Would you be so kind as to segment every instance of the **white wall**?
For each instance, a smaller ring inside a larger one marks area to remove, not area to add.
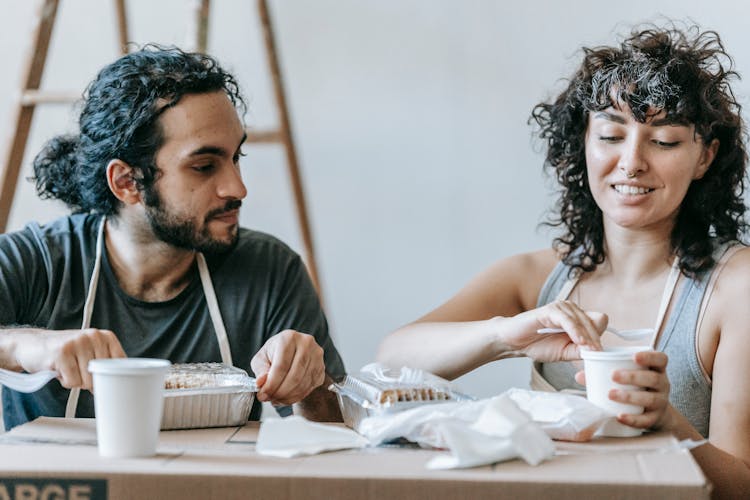
[[[633,23],[661,18],[692,19],[721,33],[741,72],[750,67],[749,3],[732,0],[643,0],[607,4],[600,1],[414,0],[277,0],[271,2],[296,135],[333,334],[350,371],[370,361],[384,334],[439,305],[476,273],[500,257],[548,245],[549,233],[536,227],[553,201],[545,186],[540,152],[526,121],[533,105],[552,94],[577,61],[579,45],[610,43]],[[53,89],[81,89],[116,52],[114,21],[110,1],[63,0],[43,86]],[[213,1],[210,50],[238,74],[250,104],[249,124],[260,127],[274,123],[274,111],[252,2],[236,0]],[[243,166],[250,193],[242,215],[243,225],[270,231],[300,249],[281,151],[274,147],[251,148]],[[28,44],[34,4],[25,0],[0,0],[0,57],[5,66],[0,84],[0,138],[9,133],[12,102],[20,80],[22,58]],[[190,1],[129,0],[133,40],[183,44],[186,38]],[[528,374],[525,360],[498,362],[460,380],[463,388],[480,396],[498,393],[511,385],[526,385]],[[45,139],[74,127],[74,112],[65,107],[46,107],[36,115],[25,166]],[[57,204],[37,201],[31,185],[22,179],[9,224],[13,230],[31,219],[49,220],[65,212]],[[734,87],[742,103],[747,103],[748,83]]]

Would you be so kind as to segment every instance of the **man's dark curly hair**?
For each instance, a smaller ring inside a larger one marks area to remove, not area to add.
[[[221,68],[216,60],[204,54],[187,53],[177,48],[166,48],[150,44],[137,51],[124,56],[104,68],[86,90],[79,120],[79,135],[58,136],[48,142],[33,162],[34,178],[38,194],[43,198],[54,198],[63,201],[75,212],[95,211],[107,215],[117,215],[120,203],[110,191],[106,177],[107,164],[113,159],[121,159],[136,170],[135,179],[140,189],[148,193],[157,177],[158,170],[155,164],[155,156],[164,139],[158,118],[166,109],[177,104],[184,95],[224,91],[235,106],[245,111],[245,104],[235,78]]]
[[[681,271],[691,276],[713,265],[712,253],[715,244],[739,239],[746,228],[743,194],[747,160],[744,142],[746,131],[740,108],[728,81],[737,76],[718,34],[692,26],[686,29],[652,27],[634,32],[617,47],[584,48],[582,63],[568,83],[567,87],[553,102],[537,104],[530,118],[540,127],[539,136],[546,142],[547,150],[545,166],[551,168],[562,188],[556,213],[547,220],[547,225],[563,227],[563,234],[554,240],[553,245],[574,273],[593,271],[605,259],[604,236],[602,213],[591,193],[587,176],[584,144],[589,114],[626,103],[636,120],[642,123],[663,110],[671,123],[692,124],[705,145],[718,138],[719,146],[715,158],[704,176],[692,182],[682,203],[671,236],[671,247],[678,257]]]

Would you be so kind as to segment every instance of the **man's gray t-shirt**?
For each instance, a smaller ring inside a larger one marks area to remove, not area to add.
[[[315,291],[300,257],[273,236],[240,228],[238,245],[231,252],[221,255],[205,255],[229,341],[234,364],[254,375],[250,367],[251,358],[271,336],[285,329],[292,329],[313,335],[324,350],[326,370],[334,379],[344,376],[343,363],[328,333],[328,326]],[[56,330],[80,329],[85,299],[95,260],[97,232],[101,216],[88,214],[80,214],[62,218],[44,226],[30,224],[18,232],[0,235],[0,326],[20,325]],[[122,290],[113,274],[105,251],[103,256],[90,327],[114,331],[129,357],[165,358],[174,362],[221,362],[221,354],[196,266],[189,285],[177,296],[165,302],[144,302],[129,296]],[[6,430],[40,416],[63,416],[69,391],[54,380],[33,394],[23,394],[4,388],[2,392],[4,422]],[[90,391],[81,391],[76,417],[94,417],[93,400]],[[257,418],[260,410],[256,405],[250,418]]]

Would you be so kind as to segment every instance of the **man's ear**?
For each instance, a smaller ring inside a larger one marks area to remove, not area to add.
[[[116,198],[125,204],[132,205],[141,202],[141,196],[134,177],[134,169],[127,163],[119,159],[114,159],[109,162],[106,170],[107,180],[109,188]]]
[[[695,174],[694,179],[701,179],[709,169],[712,163],[715,158],[719,148],[719,139],[713,139],[710,143],[704,146],[701,161]]]

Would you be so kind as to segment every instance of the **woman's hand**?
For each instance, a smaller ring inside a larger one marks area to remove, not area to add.
[[[616,402],[644,407],[644,412],[640,414],[624,414],[618,415],[617,420],[623,424],[642,429],[668,429],[671,425],[672,408],[669,402],[670,383],[666,374],[666,369],[668,358],[663,352],[651,351],[640,351],[634,354],[634,360],[643,369],[633,370],[617,370],[613,372],[612,379],[619,384],[635,386],[639,389],[626,390],[622,389],[612,389],[609,393],[609,398]],[[585,377],[583,371],[576,373],[576,381],[585,386]]]
[[[599,338],[607,325],[608,319],[604,313],[583,311],[576,303],[568,301],[557,301],[541,307],[507,318],[498,317],[493,319],[498,334],[507,351],[527,356],[537,361],[548,362],[573,360],[580,359],[579,347],[584,346],[595,349],[601,349]],[[544,328],[558,328],[564,330],[564,333],[554,333],[540,334],[536,332]]]

